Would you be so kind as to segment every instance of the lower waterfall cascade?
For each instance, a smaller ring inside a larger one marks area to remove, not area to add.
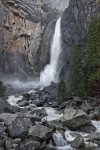
[[[59,18],[56,23],[55,28],[55,30],[52,43],[50,51],[50,63],[46,65],[43,71],[41,71],[40,76],[40,85],[46,86],[50,85],[51,82],[58,82],[59,78],[59,74],[58,63],[60,54],[62,50],[61,43],[61,18]]]

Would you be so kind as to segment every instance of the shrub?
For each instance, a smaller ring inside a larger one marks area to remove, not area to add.
[[[67,100],[67,92],[65,82],[62,80],[61,80],[58,86],[58,100],[61,102]]]

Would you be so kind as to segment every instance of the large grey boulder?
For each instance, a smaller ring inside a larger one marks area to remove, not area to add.
[[[11,138],[21,138],[22,139],[27,135],[29,127],[31,126],[31,122],[30,119],[26,118],[23,118],[15,114],[10,114],[2,113],[4,114],[0,114],[0,121],[4,121],[6,127],[9,135]]]
[[[36,126],[32,126],[29,130],[28,136],[29,135],[30,137],[31,135],[33,139],[39,141],[44,141],[48,139],[52,136],[52,130],[49,128],[45,126],[41,125],[34,125]]]
[[[80,129],[81,132],[90,133],[92,133],[96,131],[96,127],[92,124],[87,124],[89,125],[82,126]]]
[[[76,110],[72,108],[67,108],[69,109],[65,109],[65,111],[63,117],[61,117],[61,121],[64,122],[62,123],[71,129],[74,130],[76,130],[83,126],[91,123],[91,122],[87,114],[84,112],[78,109]]]
[[[84,138],[80,135],[79,134],[71,144],[72,147],[75,148],[83,148],[85,144],[84,142]]]

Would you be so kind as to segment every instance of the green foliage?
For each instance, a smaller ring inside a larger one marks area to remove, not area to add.
[[[67,92],[65,82],[62,80],[61,80],[58,86],[58,100],[61,102],[67,100]]]
[[[5,95],[6,87],[4,86],[2,81],[0,81],[0,97],[4,97]]]
[[[72,56],[71,67],[70,77],[71,83],[70,87],[71,91],[71,93],[73,93],[80,97],[84,99],[87,95],[96,94],[99,92],[100,95],[100,17],[96,20],[91,21],[91,22],[88,34],[87,41],[87,50],[85,50],[86,54],[82,53],[81,46],[77,43],[74,44]]]
[[[96,90],[98,87],[99,85],[100,87],[100,16],[97,20],[93,20],[90,25],[88,36],[87,49],[87,61],[86,63],[87,67],[86,65],[87,71],[87,82],[88,80],[87,85],[88,89],[92,89],[88,91],[92,92],[96,92]]]
[[[87,94],[86,92],[85,83],[85,78],[82,59],[82,54],[80,50],[80,47],[78,43],[75,43],[73,48],[72,59],[70,67],[71,65],[71,72],[70,76],[71,84],[70,89],[71,87],[71,93],[73,93],[81,98],[85,98]]]

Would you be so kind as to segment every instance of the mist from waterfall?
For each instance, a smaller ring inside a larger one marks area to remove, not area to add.
[[[45,70],[41,71],[40,76],[40,85],[45,86],[51,85],[49,84],[52,82],[56,82],[54,83],[58,82],[59,78],[59,71],[58,66],[59,56],[62,50],[61,43],[62,39],[61,41],[61,18],[59,18],[56,23],[55,28],[55,30],[52,43],[50,51],[50,64],[47,64],[44,69]]]

